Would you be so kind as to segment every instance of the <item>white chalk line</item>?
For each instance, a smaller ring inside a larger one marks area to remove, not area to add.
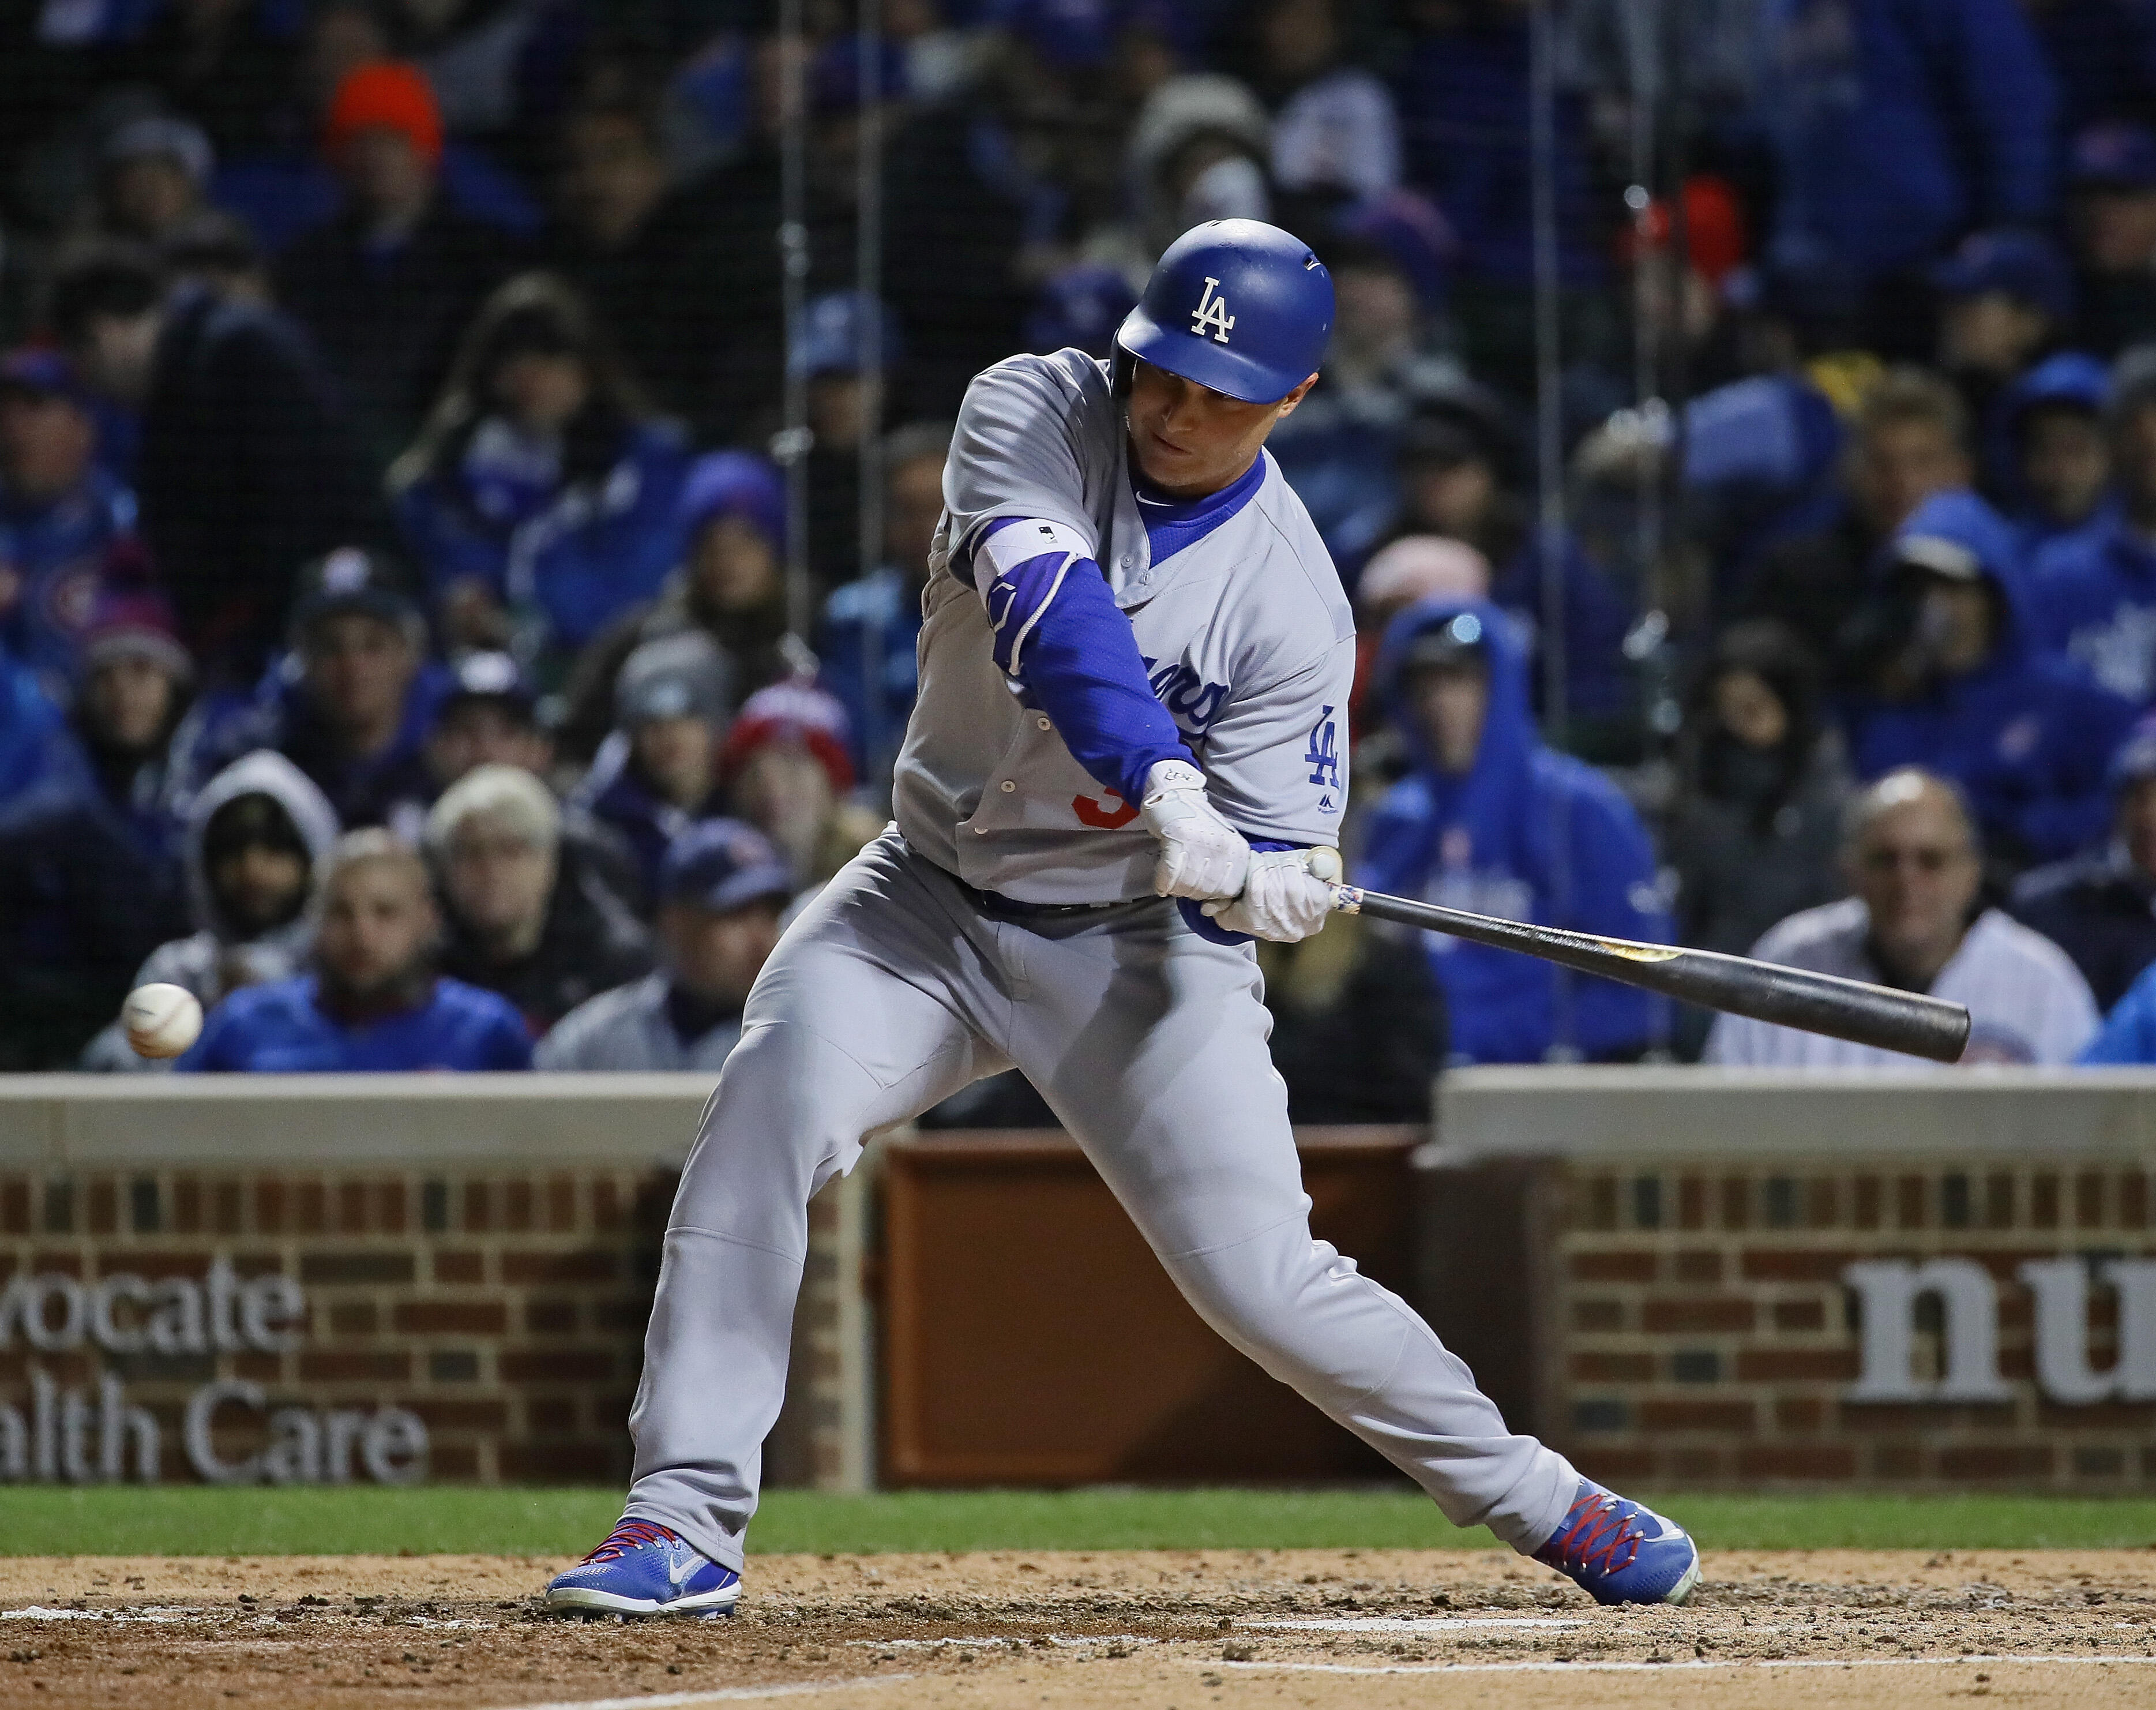
[[[938,1649],[948,1646],[983,1648],[1006,1651],[1015,1644],[1023,1646],[1029,1642],[1024,1635],[1009,1634],[999,1636],[975,1636],[944,1638],[865,1639],[846,1641],[850,1646],[880,1650],[910,1649]],[[1161,1642],[1157,1638],[1135,1635],[1107,1635],[1104,1636],[1047,1636],[1046,1644],[1060,1648],[1090,1647],[1119,1644],[1131,1646],[1148,1646]]]
[[[514,1707],[512,1710],[650,1710],[680,1707],[805,1696],[875,1687],[910,1680],[911,1675],[895,1674],[830,1682],[801,1682],[764,1687],[726,1688],[663,1694],[649,1694],[595,1700],[558,1701],[546,1703]]]
[[[129,1610],[64,1609],[33,1605],[0,1612],[0,1620],[74,1620],[107,1621],[120,1624],[147,1622],[167,1623],[198,1615],[205,1612],[186,1607],[149,1607]]]
[[[2144,1655],[1997,1654],[1930,1657],[1830,1659],[1691,1659],[1658,1663],[1644,1661],[1542,1661],[1497,1663],[1364,1666],[1288,1661],[1196,1661],[1196,1666],[1211,1669],[1270,1670],[1365,1676],[1547,1672],[1661,1672],[1719,1671],[1742,1669],[1835,1669],[2061,1663],[2083,1665],[2156,1664],[2156,1656]]]

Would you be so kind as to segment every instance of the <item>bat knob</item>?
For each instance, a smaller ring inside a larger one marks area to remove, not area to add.
[[[1326,883],[1338,884],[1344,878],[1344,864],[1338,850],[1327,846],[1318,846],[1307,850],[1306,868],[1312,876]]]

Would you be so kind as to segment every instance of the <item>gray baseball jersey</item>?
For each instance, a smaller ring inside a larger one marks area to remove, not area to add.
[[[1267,455],[1264,480],[1251,500],[1213,531],[1156,565],[1129,472],[1124,415],[1103,363],[1069,351],[1011,358],[978,377],[968,393],[943,478],[947,513],[936,540],[920,646],[920,693],[895,778],[895,817],[909,844],[973,886],[1031,902],[1099,902],[1149,896],[1158,847],[1128,803],[1082,769],[1046,716],[1024,705],[993,658],[989,618],[972,578],[968,551],[981,526],[997,517],[1038,518],[1056,527],[1061,544],[1099,562],[1133,630],[1153,686],[1205,772],[1213,804],[1249,837],[1302,845],[1337,845],[1347,788],[1346,711],[1356,658],[1352,613],[1327,551],[1301,503]]]

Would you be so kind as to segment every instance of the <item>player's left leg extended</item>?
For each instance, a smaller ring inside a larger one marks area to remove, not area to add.
[[[1594,1546],[1653,1544],[1656,1516],[1628,1512],[1602,1525],[1605,1493],[1582,1479],[1563,1456],[1532,1437],[1511,1432],[1465,1365],[1402,1299],[1358,1272],[1353,1261],[1312,1236],[1282,1084],[1265,1050],[1270,1024],[1254,960],[1244,951],[1209,943],[1182,927],[1165,905],[1111,928],[1036,929],[1009,952],[1028,973],[1008,1050],[1077,1138],[1194,1308],[1229,1342],[1387,1456],[1419,1483],[1456,1525],[1484,1524],[1524,1553]]]

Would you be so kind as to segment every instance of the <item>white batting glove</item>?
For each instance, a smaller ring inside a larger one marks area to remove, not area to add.
[[[1153,883],[1158,895],[1202,900],[1231,900],[1243,890],[1252,857],[1244,836],[1214,810],[1206,798],[1204,774],[1186,762],[1170,760],[1156,763],[1148,772],[1141,810],[1143,824],[1162,844]]]
[[[1341,870],[1337,852],[1327,850],[1253,852],[1244,891],[1234,900],[1208,902],[1202,911],[1224,929],[1277,942],[1296,942],[1322,931],[1332,909],[1334,885],[1311,871],[1313,865],[1337,878]]]

